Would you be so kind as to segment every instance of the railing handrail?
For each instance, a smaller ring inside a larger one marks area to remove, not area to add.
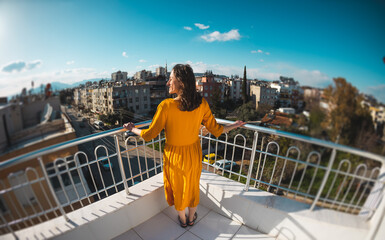
[[[298,134],[263,127],[247,124],[242,127],[244,128],[256,131],[263,133],[271,134],[289,138],[297,140],[303,141],[325,147],[355,154],[364,157],[379,161],[383,164],[385,164],[385,157],[372,153],[351,147],[339,144]],[[0,162],[0,170],[4,168],[36,158],[39,156],[45,155],[60,150],[70,147],[78,145],[88,141],[105,137],[126,131],[122,126],[117,128],[97,133],[60,143],[44,148],[28,153],[18,156],[2,162]],[[146,126],[150,124],[152,120],[146,120],[148,121],[143,121],[136,124],[137,127],[142,127]],[[215,118],[219,124],[229,124],[233,123],[233,121]]]
[[[257,131],[263,133],[271,134],[286,137],[297,140],[303,141],[332,149],[340,150],[341,151],[348,152],[364,157],[379,161],[383,164],[385,164],[385,157],[383,156],[362,150],[347,146],[311,137],[293,133],[263,127],[247,124],[242,127],[249,129]],[[223,124],[230,124],[234,122],[232,121],[221,119],[216,119],[218,123]]]
[[[53,145],[40,149],[18,156],[2,162],[0,162],[0,170],[6,167],[9,167],[16,164],[22,163],[35,158],[70,147],[74,146],[96,139],[98,139],[126,131],[122,126],[117,128],[81,137],[64,142]],[[137,127],[142,127],[146,126],[150,124],[152,120],[144,121],[136,124]]]

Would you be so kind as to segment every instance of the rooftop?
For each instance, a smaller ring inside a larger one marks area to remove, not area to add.
[[[212,164],[204,162],[200,186],[201,193],[197,225],[183,229],[178,225],[175,210],[168,206],[164,198],[161,154],[163,148],[158,143],[164,140],[163,135],[150,142],[136,142],[136,138],[130,137],[122,141],[120,136],[124,129],[120,128],[98,133],[29,153],[0,163],[0,171],[9,173],[0,180],[0,196],[1,204],[0,227],[3,239],[43,239],[47,238],[64,239],[329,239],[383,239],[385,235],[385,203],[382,199],[384,191],[384,157],[348,147],[308,137],[245,124],[243,134],[228,133],[217,139],[210,135],[201,137],[202,148],[208,153],[212,152],[237,164],[229,169],[215,169]],[[42,156],[78,145],[79,150],[66,158],[57,159],[51,164],[43,163]],[[93,142],[94,156],[81,151],[82,145]],[[24,167],[28,161],[38,161],[38,166]],[[221,124],[231,123],[225,120],[216,119]],[[138,126],[146,126],[150,122],[143,122]]]

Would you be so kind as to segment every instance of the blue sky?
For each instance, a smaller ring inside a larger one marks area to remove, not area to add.
[[[34,0],[0,0],[0,96],[6,96],[20,92],[23,87],[30,88],[32,80],[36,86],[50,82],[57,81],[70,83],[93,78],[110,77],[112,72],[119,70],[126,71],[131,75],[142,69],[153,70],[158,66],[164,66],[166,61],[170,69],[175,63],[190,63],[196,73],[211,70],[219,75],[243,74],[243,65],[247,66],[248,77],[271,80],[277,80],[280,75],[292,77],[303,85],[322,87],[329,85],[334,77],[344,77],[362,92],[374,95],[379,100],[385,102],[385,66],[383,59],[385,55],[385,2],[381,0],[351,1],[342,0],[306,1],[273,0],[237,1],[116,1]]]

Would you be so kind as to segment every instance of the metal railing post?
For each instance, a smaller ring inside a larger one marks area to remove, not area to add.
[[[46,171],[46,169],[44,165],[43,161],[41,157],[38,157],[38,160],[43,173],[46,180],[47,184],[54,199],[54,200],[59,208],[60,211],[64,218],[68,221],[70,220],[64,210],[61,204],[56,195],[53,187]]]
[[[317,203],[320,197],[325,186],[330,173],[336,156],[336,150],[337,149],[333,148],[332,153],[329,160],[328,166],[319,189],[313,202],[310,208],[310,211],[313,211],[315,206]]]
[[[121,154],[120,146],[119,144],[119,140],[117,136],[117,135],[114,136],[116,151],[118,159],[119,167],[120,167],[121,175],[122,176],[125,189],[127,195],[129,194],[129,190],[127,182],[127,180],[125,172],[123,165]],[[130,159],[127,160],[130,161]]]
[[[249,187],[252,173],[256,150],[258,138],[258,132],[256,131],[255,130],[254,135],[252,149],[251,157],[250,160],[249,169],[245,186],[244,190],[247,191],[249,190]]]
[[[12,234],[15,238],[15,239],[19,239],[18,236],[17,236],[12,228],[11,226],[10,228],[8,221],[6,221],[6,220],[3,216],[3,214],[0,214],[1,220],[6,223],[6,226],[7,228]]]

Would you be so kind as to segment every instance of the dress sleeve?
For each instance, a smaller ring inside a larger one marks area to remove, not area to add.
[[[158,105],[157,110],[148,129],[145,129],[141,131],[141,136],[145,141],[149,141],[157,136],[165,127],[166,119],[167,115],[166,110],[164,106],[164,102],[163,102]]]
[[[205,99],[202,99],[202,101],[205,101],[201,104],[205,104],[204,107],[203,125],[216,137],[218,137],[222,134],[223,130],[223,126],[217,123],[216,119],[214,117],[208,104]]]

